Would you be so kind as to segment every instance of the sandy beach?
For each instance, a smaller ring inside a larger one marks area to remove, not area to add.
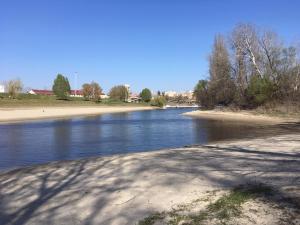
[[[189,112],[182,114],[184,115],[199,118],[216,120],[231,121],[252,122],[270,124],[275,124],[291,122],[296,122],[300,120],[300,117],[298,120],[297,118],[279,117],[263,115],[254,114],[247,111],[232,112],[224,111],[211,110],[203,111],[198,110],[196,111]]]
[[[171,210],[180,205],[191,202],[199,202],[200,206],[207,204],[211,198],[215,198],[238,185],[248,185],[252,183],[262,183],[270,186],[277,190],[279,198],[274,200],[265,200],[259,199],[251,201],[243,206],[243,213],[244,217],[236,219],[236,224],[264,224],[268,225],[281,224],[300,224],[300,169],[300,134],[294,134],[286,135],[250,140],[244,140],[198,146],[141,153],[128,154],[94,158],[74,161],[56,162],[44,165],[4,172],[0,173],[0,220],[2,225],[13,224],[86,224],[109,225],[134,225],[152,213]],[[293,204],[281,206],[286,198],[293,200]]]
[[[61,118],[79,116],[85,116],[98,115],[108,113],[115,113],[128,112],[135,111],[148,110],[154,109],[154,107],[142,106],[113,106],[109,107],[103,106],[95,107],[74,106],[70,107],[39,107],[17,108],[0,108],[0,123],[14,122],[18,122],[30,120],[38,120],[54,118]]]

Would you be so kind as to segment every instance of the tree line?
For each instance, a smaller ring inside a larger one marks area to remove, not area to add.
[[[68,78],[62,74],[58,74],[55,79],[53,83],[52,90],[56,97],[60,100],[68,100],[71,93],[71,87]],[[80,91],[84,99],[85,100],[90,101],[101,102],[101,95],[103,95],[103,90],[97,82],[93,81],[90,83],[84,83]],[[130,94],[128,88],[123,85],[116,85],[110,89],[108,94],[110,99],[126,102],[130,98]],[[20,79],[13,79],[6,82],[5,88],[10,98],[17,98],[18,94],[22,92],[23,88],[23,85]],[[161,106],[164,102],[161,97],[153,98],[150,89],[144,88],[139,95],[141,101],[155,105]]]
[[[230,35],[226,36],[220,34],[215,37],[211,53],[209,57],[209,79],[199,81],[194,90],[194,95],[201,106],[205,108],[212,108],[217,105],[230,106],[230,105],[242,108],[254,108],[269,103],[288,103],[299,102],[300,92],[300,61],[298,52],[296,46],[290,45],[286,45],[276,33],[272,31],[258,29],[255,25],[247,24],[239,24],[233,30]]]

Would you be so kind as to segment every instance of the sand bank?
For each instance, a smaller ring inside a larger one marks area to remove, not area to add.
[[[153,107],[137,106],[115,106],[107,107],[103,106],[95,107],[90,107],[75,106],[71,107],[41,107],[19,108],[0,108],[0,122],[15,122],[29,120],[39,120],[53,118],[59,118],[79,116],[83,116],[98,115],[108,113],[116,113],[136,111],[145,110],[149,110],[154,109]]]
[[[236,121],[253,122],[271,124],[275,124],[300,121],[300,119],[294,118],[274,117],[273,116],[261,115],[255,114],[248,111],[231,112],[223,111],[217,111],[213,110],[203,111],[198,110],[196,111],[188,112],[183,114],[183,115],[201,118],[208,119],[218,120],[231,121]]]
[[[225,191],[241,184],[257,183],[261,182],[275,188],[284,196],[292,197],[299,208],[300,190],[300,133],[266,138],[230,142],[159,151],[93,158],[75,161],[59,162],[17,170],[0,174],[0,218],[1,224],[84,224],[111,225],[135,225],[140,220],[154,212],[159,211],[169,210],[178,205],[200,199],[207,199],[207,193],[214,191]],[[268,203],[253,202],[242,207],[248,211],[247,217],[237,220],[235,224],[298,224],[300,213],[293,208],[285,212],[276,204],[281,204],[282,199],[277,201]],[[280,219],[286,219],[285,223],[280,223]],[[213,192],[214,197],[220,192]]]

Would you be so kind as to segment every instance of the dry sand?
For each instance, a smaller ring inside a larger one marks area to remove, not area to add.
[[[135,111],[155,109],[153,107],[133,106],[118,106],[104,107],[106,106],[92,107],[74,106],[72,107],[41,107],[19,108],[0,108],[0,122],[15,122],[27,120],[37,120],[53,118],[60,118],[77,116],[81,116],[98,115],[106,113],[115,113]]]
[[[157,211],[169,210],[178,205],[193,201],[207,195],[208,191],[218,190],[224,192],[240,184],[257,183],[262,183],[272,186],[283,196],[289,197],[295,201],[297,211],[293,208],[283,211],[277,203],[267,203],[251,202],[243,206],[246,217],[239,219],[236,224],[263,224],[267,225],[282,224],[300,224],[299,202],[300,196],[300,134],[290,134],[276,137],[248,140],[244,140],[184,148],[163,150],[159,151],[102,157],[73,161],[52,163],[25,169],[16,170],[0,174],[0,224],[4,225],[11,224],[77,224],[118,225],[133,225],[151,213]]]
[[[183,114],[183,115],[201,118],[208,119],[216,120],[233,121],[242,121],[249,122],[247,121],[253,122],[271,124],[277,124],[282,123],[299,121],[300,119],[294,118],[272,117],[274,116],[258,115],[254,114],[247,111],[234,112],[220,111],[214,110],[202,111],[198,110],[196,111],[188,112]]]

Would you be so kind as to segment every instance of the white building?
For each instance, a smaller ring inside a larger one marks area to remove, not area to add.
[[[5,86],[2,84],[0,84],[0,93],[5,93]]]

